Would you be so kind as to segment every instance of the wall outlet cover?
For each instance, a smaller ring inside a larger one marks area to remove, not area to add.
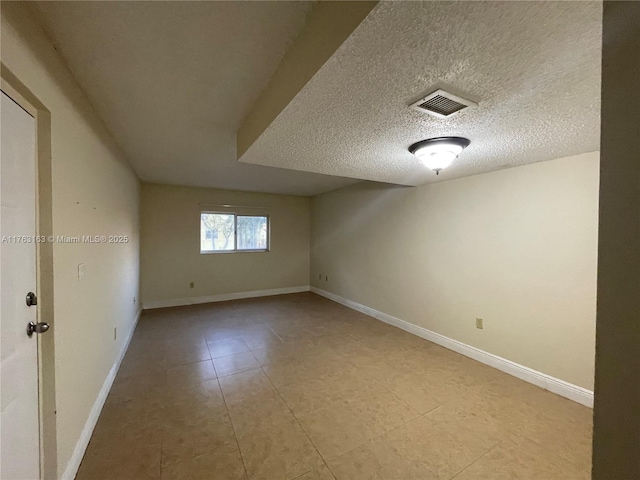
[[[483,319],[481,318],[476,318],[476,328],[479,329],[483,329]]]

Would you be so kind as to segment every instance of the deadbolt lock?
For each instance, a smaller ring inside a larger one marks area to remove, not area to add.
[[[26,296],[26,305],[30,307],[30,306],[34,306],[37,305],[37,298],[36,294],[32,292],[28,292],[28,293]]]

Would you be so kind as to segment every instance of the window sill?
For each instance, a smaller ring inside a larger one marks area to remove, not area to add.
[[[200,251],[201,256],[202,255],[219,254],[230,254],[253,253],[268,253],[271,251],[268,249],[261,249],[259,250],[233,250],[221,251],[223,250],[217,251]]]

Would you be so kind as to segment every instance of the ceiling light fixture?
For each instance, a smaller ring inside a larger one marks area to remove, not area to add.
[[[439,137],[421,141],[414,144],[409,147],[409,151],[413,154],[438,175],[440,170],[449,166],[470,143],[470,140],[462,137]]]

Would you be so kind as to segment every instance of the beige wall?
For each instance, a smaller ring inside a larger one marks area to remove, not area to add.
[[[598,196],[598,152],[586,154],[414,188],[404,188],[372,183],[364,183],[315,197],[312,203],[312,285],[430,330],[588,389],[593,389]],[[475,317],[484,318],[484,330],[475,329]]]
[[[139,305],[134,304],[134,298],[139,297],[139,254],[138,223],[139,183],[134,173],[91,108],[56,52],[31,17],[27,5],[20,3],[2,2],[2,62],[42,103],[51,113],[51,151],[53,198],[53,235],[128,235],[130,239],[127,244],[53,244],[54,283],[54,324],[51,332],[55,337],[55,372],[56,384],[58,477],[65,471],[100,390],[134,324]],[[80,263],[85,264],[85,279],[79,283],[77,272]],[[114,340],[114,328],[118,328],[118,337]]]
[[[307,286],[309,282],[310,200],[304,197],[149,184],[143,184],[141,204],[141,260],[142,294],[145,308],[161,306],[191,298],[281,288]],[[200,211],[217,210],[210,206],[199,206],[199,203],[265,207],[260,209],[217,209],[245,213],[266,214],[270,216],[271,238],[270,251],[257,253],[234,253],[200,254]],[[190,289],[191,281],[196,285]]]

